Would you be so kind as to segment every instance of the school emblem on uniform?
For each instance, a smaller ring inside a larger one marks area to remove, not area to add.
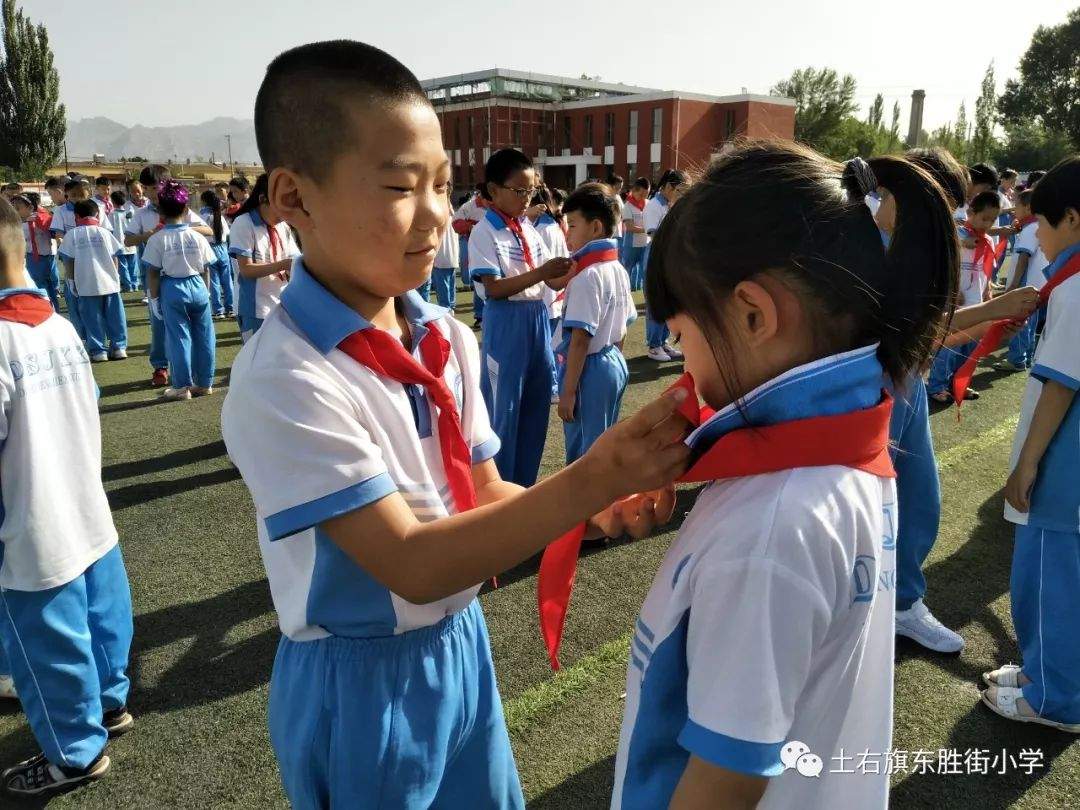
[[[876,572],[877,562],[873,555],[858,555],[855,560],[852,575],[852,604],[872,601],[875,590],[877,578]]]

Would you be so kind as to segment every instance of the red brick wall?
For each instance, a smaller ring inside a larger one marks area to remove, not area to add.
[[[787,106],[757,102],[749,102],[747,136],[752,137],[768,137],[790,139],[794,139],[795,110],[794,106]]]

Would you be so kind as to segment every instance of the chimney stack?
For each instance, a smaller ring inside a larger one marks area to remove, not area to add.
[[[907,145],[911,148],[918,147],[922,131],[925,91],[921,89],[913,90],[912,96],[909,126],[909,132],[907,138]]]

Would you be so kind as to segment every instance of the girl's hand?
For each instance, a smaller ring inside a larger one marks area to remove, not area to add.
[[[691,425],[675,411],[688,394],[684,389],[674,389],[648,404],[633,416],[620,422],[602,434],[578,463],[588,468],[588,480],[602,488],[607,502],[635,493],[666,487],[687,469],[690,450],[682,441]]]
[[[993,299],[996,318],[1014,320],[1028,317],[1036,308],[1038,301],[1038,291],[1033,287],[1024,287],[1009,291]]]
[[[639,493],[620,500],[593,517],[590,522],[608,537],[618,537],[625,533],[636,539],[641,539],[653,533],[657,527],[662,526],[671,520],[675,505],[675,489],[673,484],[651,492]]]
[[[575,421],[576,399],[576,391],[563,391],[560,395],[557,411],[559,416],[563,422],[569,423]]]
[[[1037,465],[1026,464],[1021,460],[1009,476],[1004,489],[1004,498],[1013,508],[1022,513],[1030,512],[1030,494],[1036,479],[1038,470]]]
[[[558,278],[566,275],[573,269],[574,261],[567,257],[557,257],[546,262],[537,269],[543,280],[549,280]]]

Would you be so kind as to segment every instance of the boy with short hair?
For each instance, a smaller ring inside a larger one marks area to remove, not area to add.
[[[644,210],[647,203],[651,185],[646,177],[637,177],[627,197],[623,213],[623,227],[630,240],[622,261],[629,276],[631,290],[636,291],[642,289],[644,278],[644,255],[650,239],[645,229]]]
[[[67,283],[76,300],[84,331],[84,337],[91,362],[126,359],[127,332],[125,311],[120,293],[119,258],[123,253],[123,245],[98,222],[96,215],[100,210],[94,201],[83,199],[73,205],[77,226],[68,230],[61,243],[58,252],[65,265]]]
[[[104,206],[91,197],[91,193],[89,180],[84,177],[70,177],[64,184],[64,194],[66,202],[54,210],[50,228],[56,239],[62,240],[66,233],[77,226],[74,208],[76,202],[87,200],[93,203],[95,207],[94,217],[98,219],[102,227],[111,232],[112,226],[105,214]]]
[[[1010,587],[1013,620],[1023,665],[1007,665],[984,675],[987,685],[982,701],[998,714],[1013,720],[1044,725],[1080,734],[1080,541],[1080,400],[1080,280],[1080,156],[1072,156],[1057,164],[1032,191],[1031,212],[1038,217],[1037,239],[1050,264],[1045,271],[1049,281],[1039,294],[1047,309],[1046,323],[1026,388],[1011,458],[1011,472],[1005,486],[1005,518],[1016,525]]]
[[[1012,275],[1008,281],[1007,291],[1028,285],[1039,291],[1047,282],[1045,271],[1049,264],[1037,240],[1038,220],[1031,212],[1032,190],[1028,189],[1017,195],[1014,208],[1017,234],[1014,247],[1016,259]],[[1028,319],[1020,330],[1010,341],[1006,360],[1014,370],[1024,370],[1031,367],[1035,350],[1037,331],[1044,319],[1045,309]]]
[[[56,312],[60,312],[59,289],[59,275],[56,262],[55,247],[49,227],[52,216],[39,205],[40,198],[34,193],[16,196],[12,202],[16,212],[23,221],[24,237],[27,246],[26,263],[27,271],[36,286],[46,292]]]
[[[82,343],[68,322],[53,312],[42,291],[24,289],[21,281],[24,251],[21,224],[6,200],[0,202],[0,485],[4,514],[0,530],[0,635],[27,720],[43,752],[2,772],[0,785],[7,798],[41,799],[103,776],[109,768],[106,740],[131,728],[133,721],[126,707],[129,685],[126,673],[132,632],[130,592],[116,533],[101,480],[101,444],[96,387]]]
[[[226,445],[254,498],[261,549],[284,636],[275,660],[269,699],[270,737],[292,807],[523,808],[523,802],[494,675],[487,632],[477,600],[478,583],[531,556],[591,513],[597,528],[623,509],[604,507],[622,493],[661,486],[685,466],[686,450],[670,444],[686,427],[670,415],[682,397],[667,396],[604,435],[582,460],[527,490],[500,480],[493,459],[499,448],[480,390],[479,348],[469,329],[413,292],[429,272],[449,215],[444,194],[451,174],[437,117],[419,81],[393,57],[361,42],[333,41],[301,46],[279,55],[269,66],[254,105],[256,138],[268,177],[266,205],[299,232],[304,245],[281,301],[235,359],[221,422]],[[635,499],[627,530],[663,521],[674,505],[670,497],[653,510],[645,499]]]
[[[103,175],[96,178],[95,183],[95,190],[94,201],[98,203],[100,209],[102,219],[108,218],[112,213],[114,205],[111,198],[112,189],[111,184],[111,180]]]
[[[567,465],[582,456],[603,432],[618,421],[621,400],[628,381],[628,370],[620,348],[628,327],[637,317],[626,272],[618,259],[618,241],[614,234],[619,210],[614,197],[605,187],[597,183],[583,185],[570,194],[563,207],[568,229],[567,243],[575,263],[574,273],[565,290],[563,314],[553,339],[559,370],[559,391],[558,414],[563,419]]]

